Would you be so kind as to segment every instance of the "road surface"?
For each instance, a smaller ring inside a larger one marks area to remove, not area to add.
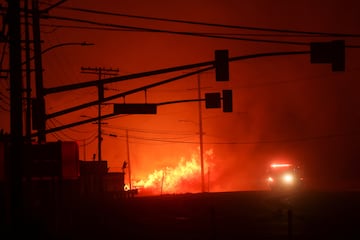
[[[43,203],[34,206],[28,211],[22,233],[33,239],[101,239],[105,240],[118,239],[212,239],[356,239],[360,239],[360,191],[338,191],[334,192],[306,191],[295,193],[272,193],[268,191],[247,191],[245,192],[226,192],[151,196],[138,196],[128,199],[115,199],[107,197],[87,197],[73,198],[64,196],[62,201]],[[3,230],[1,234],[14,237],[17,233]]]

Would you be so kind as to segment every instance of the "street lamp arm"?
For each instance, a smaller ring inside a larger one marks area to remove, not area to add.
[[[96,45],[93,43],[89,43],[85,41],[83,42],[70,42],[57,44],[47,48],[42,51],[41,50],[41,55],[46,53],[56,48],[63,47],[63,46],[76,45],[85,46],[89,46]],[[28,60],[23,62],[22,65],[26,64],[27,62],[27,61],[31,61],[35,59],[35,56],[32,57],[28,59]]]
[[[48,48],[47,48],[42,51],[41,50],[41,54],[43,54],[55,48],[61,47],[64,46],[75,45],[86,46],[90,46],[95,45],[94,43],[82,42],[66,42],[68,43],[63,43],[57,44]]]
[[[43,13],[47,13],[52,9],[58,6],[67,1],[68,0],[61,0],[56,3],[50,6],[43,10],[40,11]]]

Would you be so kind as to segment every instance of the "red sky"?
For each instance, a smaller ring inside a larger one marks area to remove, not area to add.
[[[233,113],[224,113],[219,109],[206,109],[202,104],[202,110],[205,151],[212,150],[211,160],[214,167],[210,175],[211,188],[215,190],[235,190],[261,187],[265,165],[274,159],[285,158],[303,163],[312,185],[324,184],[333,179],[351,179],[357,176],[359,135],[360,107],[357,58],[360,52],[357,48],[346,48],[346,72],[331,72],[330,65],[311,65],[309,55],[260,58],[230,63],[230,82],[216,82],[213,70],[200,74],[203,98],[204,93],[233,89]],[[212,60],[216,49],[228,49],[230,57],[258,53],[284,51],[308,51],[310,46],[304,45],[256,42],[138,31],[116,31],[92,29],[105,27],[72,20],[86,20],[99,23],[183,32],[220,33],[239,38],[262,39],[308,43],[312,41],[329,41],[343,38],[347,45],[360,45],[358,38],[310,37],[291,35],[287,37],[277,32],[247,31],[239,29],[149,20],[80,12],[74,8],[149,17],[228,25],[310,32],[325,32],[359,34],[359,1],[338,0],[334,1],[275,1],[258,0],[252,1],[210,0],[182,1],[152,1],[140,0],[118,1],[112,0],[94,1],[68,0],[60,6],[51,10],[48,16],[74,18],[70,21],[52,19],[41,19],[42,29],[43,49],[65,42],[90,42],[96,45],[87,47],[66,46],[52,50],[43,55],[44,84],[46,88],[88,81],[97,79],[97,75],[81,74],[81,67],[101,67],[119,69],[119,75],[124,75]],[[111,171],[119,171],[123,161],[127,159],[125,131],[129,132],[129,145],[133,179],[141,180],[157,169],[176,166],[182,157],[190,159],[198,150],[198,102],[160,106],[156,115],[121,116],[107,120],[103,128],[102,159],[107,160]],[[148,90],[146,94],[148,103],[197,98],[197,76],[184,79]],[[93,153],[97,154],[97,125],[88,124],[47,135],[47,140],[80,141],[80,159],[86,152],[86,160],[90,160]],[[97,99],[97,89],[94,87],[46,96],[46,112],[51,113]],[[104,93],[108,96],[185,73],[178,73],[125,81],[109,85]],[[96,106],[47,121],[48,128],[85,119],[81,115],[96,117]],[[126,96],[126,102],[145,102],[145,92]],[[1,128],[9,129],[8,112],[1,109]],[[8,82],[1,80],[1,94],[8,95]],[[103,106],[103,113],[112,112],[112,105]],[[58,1],[41,1],[41,8],[45,8],[47,3],[54,3]],[[1,106],[9,109],[8,102],[2,100]],[[267,36],[239,35],[234,34],[267,34]],[[115,133],[117,138],[107,136]],[[124,101],[119,99],[110,103]]]

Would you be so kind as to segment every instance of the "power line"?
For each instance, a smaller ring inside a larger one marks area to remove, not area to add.
[[[44,18],[78,22],[109,27],[112,28],[96,28],[98,29],[115,30],[120,28],[123,31],[137,31],[152,32],[174,34],[192,36],[223,39],[257,42],[281,44],[298,45],[307,45],[310,44],[306,42],[284,41],[280,41],[265,39],[244,38],[234,37],[234,35],[243,36],[257,36],[252,34],[232,34],[191,32],[185,32],[168,30],[148,28],[132,26],[104,23],[81,19],[73,18],[69,18],[58,16],[51,16],[47,15],[42,17]],[[59,7],[79,11],[83,11],[92,13],[110,15],[133,18],[139,18],[147,20],[151,20],[172,22],[188,24],[192,24],[216,27],[238,29],[256,31],[261,31],[294,34],[303,34],[296,37],[304,37],[308,35],[311,37],[321,36],[326,37],[353,37],[355,38],[360,37],[360,34],[348,34],[328,32],[321,32],[301,31],[285,29],[263,28],[246,26],[230,25],[219,24],[213,23],[199,22],[183,20],[160,18],[132,15],[116,13],[106,12],[88,9],[75,8]],[[360,46],[346,46],[350,48],[360,48]],[[80,28],[87,28],[85,27],[77,27]],[[267,35],[268,37],[272,35]]]
[[[148,129],[130,128],[125,128],[110,126],[104,126],[104,128],[116,129],[123,130],[128,130],[132,132],[148,133],[152,134],[156,134],[173,135],[193,135],[193,133],[185,132],[181,131],[177,131],[161,130],[152,130]]]
[[[6,112],[10,112],[10,109],[8,109],[0,104],[0,108],[1,110]]]
[[[304,142],[330,139],[342,137],[356,136],[360,136],[360,133],[335,133],[333,134],[322,135],[314,136],[303,137],[293,138],[281,139],[265,140],[243,141],[220,142],[206,142],[203,144],[225,145],[245,145],[264,144],[285,143]],[[157,142],[175,143],[192,144],[199,144],[199,142],[197,141],[183,141],[170,139],[152,138],[133,136],[129,137],[137,140],[141,140]]]
[[[68,130],[73,132],[80,133],[90,133],[91,131],[92,130],[88,131],[84,131],[76,130],[73,128],[69,128]],[[64,123],[59,120],[55,118],[52,119],[54,120],[53,123],[56,123],[55,122],[59,125],[64,125]],[[55,124],[53,125],[57,126]]]
[[[45,32],[47,33],[51,33],[55,31],[56,29],[61,28],[77,29],[92,30],[110,31],[125,31],[134,32],[138,32],[138,30],[126,29],[117,28],[111,27],[93,27],[74,25],[70,25],[52,24],[41,24],[42,27],[51,27],[55,29],[53,31]]]
[[[62,138],[56,133],[51,133],[51,135],[53,135],[57,140],[61,140]]]
[[[297,38],[326,38],[331,37],[333,36],[325,35],[320,35],[298,34],[286,34],[278,33],[280,34],[248,33],[233,33],[213,32],[191,32],[189,33],[197,34],[212,35],[233,36],[237,36],[258,37],[284,37],[288,38],[288,37],[292,38],[296,37]],[[124,29],[116,27],[92,27],[76,25],[71,25],[51,24],[41,24],[42,27],[51,27],[55,30],[51,31],[45,33],[51,33],[60,28],[77,29],[91,30],[110,31],[116,31],[137,32],[150,32],[144,30],[144,31],[133,29],[128,29],[126,28]],[[349,36],[342,36],[345,37],[351,37]]]
[[[46,16],[47,19],[54,19],[64,21],[78,22],[83,23],[102,26],[118,28],[127,29],[157,33],[162,33],[180,35],[199,37],[211,38],[222,39],[232,40],[247,41],[253,42],[272,43],[277,44],[300,45],[307,46],[311,43],[305,42],[285,41],[281,41],[265,39],[243,38],[226,36],[212,35],[193,32],[188,32],[168,30],[140,27],[132,26],[109,23],[103,23],[90,20],[81,19],[77,18],[72,18],[57,16]]]
[[[59,134],[62,134],[64,136],[68,139],[69,139],[73,141],[75,141],[75,138],[72,137],[68,135],[63,131],[59,132]],[[57,126],[52,118],[51,120],[50,118],[49,122],[53,124],[52,125],[56,127]],[[60,135],[55,135],[58,136]]]
[[[10,99],[9,96],[7,96],[1,92],[0,93],[0,98],[5,104],[10,105],[10,101],[9,103]]]
[[[186,139],[191,137],[193,136],[189,136],[183,137],[185,136],[178,137],[180,136],[166,137],[167,138],[161,137],[147,137],[131,136],[129,134],[129,137],[136,139],[141,139],[155,141],[170,141],[180,139]],[[104,134],[113,137],[118,137],[123,138],[127,136],[114,133],[116,134],[109,132],[111,133],[104,132]],[[173,135],[175,134],[170,134]]]
[[[84,23],[89,24],[109,27],[132,30],[149,32],[156,33],[160,33],[180,35],[208,38],[232,40],[242,41],[255,42],[265,43],[280,44],[290,45],[309,46],[311,42],[287,41],[273,40],[267,39],[245,38],[217,35],[206,34],[197,32],[191,32],[177,31],[160,29],[140,27],[126,25],[122,25],[110,23],[106,23],[98,22],[90,20],[75,18],[70,18],[58,16],[46,16],[47,19],[54,19],[64,21],[68,21]],[[356,45],[347,45],[346,48],[360,48],[360,46]],[[337,34],[340,36],[342,34]],[[328,35],[329,37],[332,35]]]
[[[67,134],[63,131],[60,131],[59,134],[61,134],[68,139],[75,141],[80,141],[78,138],[74,137],[71,136]],[[58,125],[54,122],[57,120],[53,119],[50,119],[50,123],[55,127]],[[93,137],[95,135],[93,134],[91,136],[85,139],[81,139],[81,141],[94,138]],[[86,132],[88,133],[92,132],[90,131]],[[96,137],[98,135],[96,134],[95,134]],[[59,136],[58,134],[57,136]]]
[[[82,147],[87,146],[96,141],[97,139],[97,132],[96,135],[91,138],[93,139],[90,139],[87,143],[86,141],[85,139],[85,144],[81,144],[80,146]],[[82,140],[77,140],[80,141]]]
[[[96,10],[80,8],[62,6],[58,8],[71,10],[97,14],[104,15],[117,16],[121,17],[134,18],[146,20],[159,21],[178,23],[197,25],[226,28],[246,30],[257,31],[273,32],[284,33],[301,34],[314,35],[323,35],[335,37],[360,37],[360,34],[348,34],[329,32],[324,32],[302,31],[286,29],[265,28],[248,26],[231,25],[203,22],[185,20],[175,19],[163,18],[143,16],[138,15],[134,15],[119,13],[109,12]]]

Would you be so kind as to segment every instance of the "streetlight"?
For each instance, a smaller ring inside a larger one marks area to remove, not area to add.
[[[87,46],[94,45],[93,43],[81,42],[69,42],[57,44],[46,49],[41,51],[40,41],[36,41],[34,45],[34,55],[30,58],[27,53],[27,60],[21,64],[27,64],[27,76],[30,77],[30,61],[35,60],[35,71],[36,93],[36,98],[33,104],[34,104],[33,108],[37,109],[37,120],[36,129],[38,132],[38,142],[46,142],[45,133],[46,124],[45,109],[45,102],[43,88],[42,65],[42,55],[54,49],[65,46],[78,45],[83,46]],[[26,126],[30,127],[30,99],[30,91],[28,91],[27,111],[27,118],[26,120],[28,124]],[[30,89],[30,80],[27,80],[28,84],[27,88]],[[27,135],[30,135],[30,129],[27,130]],[[26,136],[29,138],[31,136]]]
[[[65,46],[72,46],[76,45],[81,46],[92,46],[96,44],[92,43],[89,43],[85,41],[83,42],[70,42],[60,43],[49,47],[41,51],[41,53],[42,55],[56,48],[62,47]],[[22,65],[35,59],[36,58],[35,54],[34,56],[30,58],[23,62],[22,61]]]
[[[47,48],[45,50],[41,51],[41,54],[43,54],[55,48],[61,47],[64,46],[76,45],[85,46],[92,46],[96,44],[92,43],[89,43],[85,41],[83,42],[72,42],[60,43]]]

